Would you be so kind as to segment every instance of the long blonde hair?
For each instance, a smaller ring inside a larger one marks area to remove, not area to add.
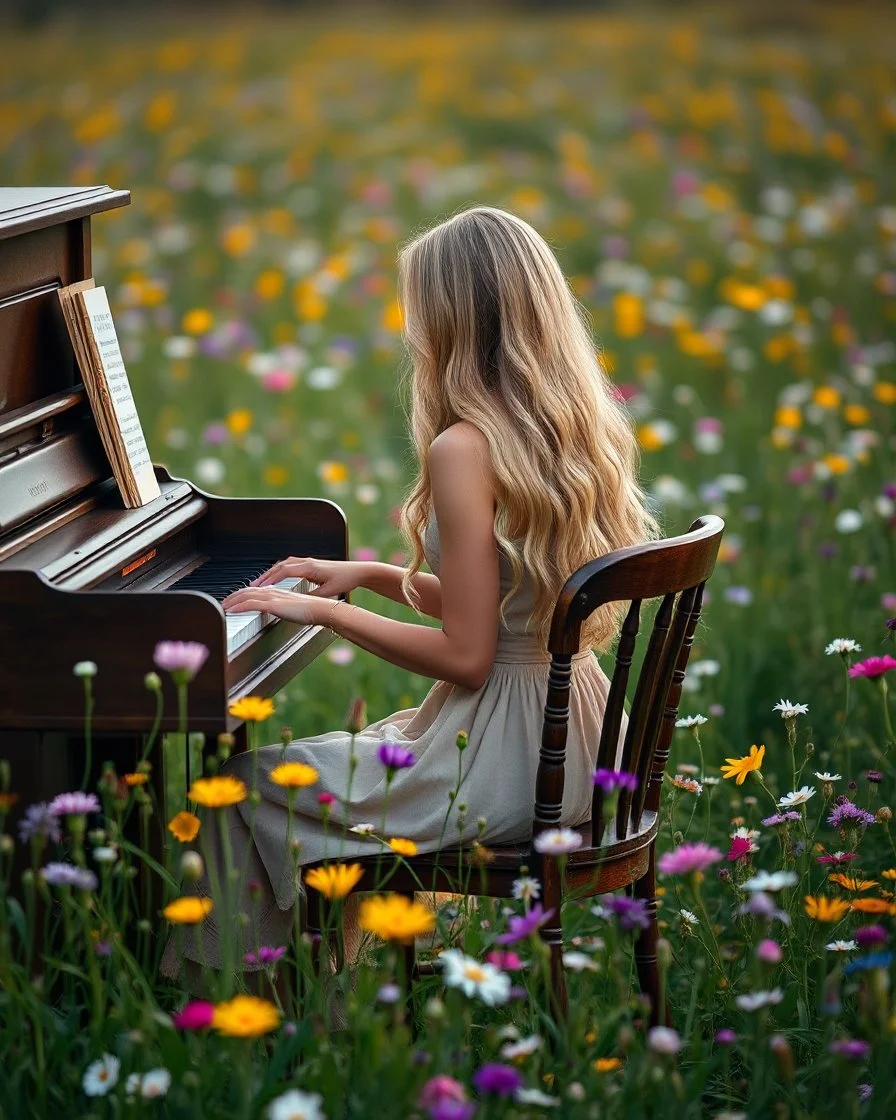
[[[658,530],[638,482],[639,450],[632,425],[597,357],[587,313],[576,300],[550,247],[531,226],[511,213],[480,205],[460,212],[404,244],[399,255],[399,299],[412,366],[402,388],[410,390],[409,426],[420,471],[403,504],[399,525],[409,547],[409,563],[401,584],[406,601],[419,610],[419,599],[410,582],[423,561],[422,536],[432,508],[427,452],[435,437],[461,419],[472,423],[486,436],[497,486],[494,534],[512,569],[513,585],[500,604],[501,620],[506,623],[505,607],[520,588],[524,566],[538,589],[526,631],[537,635],[545,647],[558,593],[569,576],[589,559],[656,537]],[[612,603],[595,611],[583,633],[583,645],[604,648],[619,628],[624,607]]]

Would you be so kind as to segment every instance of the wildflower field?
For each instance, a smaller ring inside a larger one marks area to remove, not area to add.
[[[749,5],[543,15],[457,11],[430,16],[222,11],[198,23],[170,9],[87,28],[70,21],[0,35],[0,181],[11,186],[104,183],[132,190],[131,206],[93,219],[95,279],[106,286],[153,459],[216,494],[329,496],[347,512],[351,558],[404,562],[394,516],[413,470],[396,376],[405,362],[393,262],[402,239],[467,204],[486,203],[518,212],[548,238],[594,324],[596,343],[639,429],[645,482],[669,535],[710,511],[728,526],[689,666],[664,791],[660,840],[660,963],[674,1025],[649,1030],[632,963],[632,941],[647,919],[642,905],[620,894],[564,905],[570,1018],[560,1022],[545,991],[539,883],[522,877],[512,905],[452,898],[435,910],[388,895],[389,869],[413,853],[378,822],[369,842],[382,850],[383,892],[362,902],[363,963],[329,970],[307,936],[276,946],[252,944],[253,916],[235,913],[227,874],[210,900],[231,936],[232,970],[205,974],[202,999],[157,974],[164,943],[208,917],[192,890],[221,805],[253,797],[210,773],[167,811],[147,794],[146,765],[36,807],[16,803],[16,776],[0,763],[0,1116],[355,1118],[628,1117],[889,1117],[896,1114],[896,1006],[892,989],[896,859],[893,825],[896,574],[896,49],[883,6],[841,4],[783,9],[766,25]],[[371,720],[420,702],[430,684],[338,641],[252,724],[255,743],[343,726],[353,697],[364,696]],[[150,868],[123,828],[129,815],[167,834],[166,866]],[[203,651],[161,651],[146,671],[188,681]],[[351,865],[336,860],[317,886],[338,903],[358,881]],[[400,948],[412,936],[436,968],[407,987]],[[105,689],[86,645],[78,670],[98,709]],[[409,621],[410,611],[360,591],[354,601]],[[164,893],[162,909],[147,906],[148,878]],[[555,859],[577,842],[558,835]]]

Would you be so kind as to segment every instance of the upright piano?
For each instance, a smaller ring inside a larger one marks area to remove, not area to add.
[[[208,659],[189,688],[189,727],[208,736],[243,730],[227,708],[244,695],[270,697],[324,650],[334,636],[325,629],[261,617],[230,631],[219,601],[289,554],[346,559],[348,526],[342,509],[320,498],[224,498],[211,495],[156,466],[161,496],[140,509],[125,509],[102,446],[60,310],[57,288],[91,276],[91,215],[129,203],[129,192],[102,186],[88,188],[0,189],[0,757],[10,761],[21,806],[77,786],[85,760],[79,737],[84,721],[83,682],[72,674],[76,661],[95,661],[94,759],[111,758],[123,769],[133,765],[142,736],[152,727],[156,701],[144,686],[156,643],[165,639],[201,641],[210,649]],[[170,681],[166,680],[163,732],[177,727],[176,698]]]

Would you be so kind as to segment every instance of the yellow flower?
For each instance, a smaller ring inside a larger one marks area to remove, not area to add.
[[[249,995],[238,995],[230,1000],[216,1005],[211,1025],[222,1034],[233,1037],[256,1037],[279,1028],[282,1015],[274,1004],[264,999]]]
[[[203,920],[213,908],[212,898],[191,896],[187,896],[174,900],[165,906],[162,912],[165,918],[176,924],[195,924]]]
[[[211,329],[213,322],[213,316],[209,310],[202,308],[197,308],[189,311],[184,315],[182,322],[182,328],[185,333],[192,335],[198,335],[206,333]]]
[[[188,799],[210,808],[220,808],[230,806],[243,801],[247,795],[247,790],[244,782],[231,776],[213,776],[215,777],[195,779],[188,792]]]
[[[270,269],[262,272],[257,278],[255,284],[255,290],[260,299],[268,301],[277,298],[283,291],[285,284],[284,274],[278,270]]]
[[[229,713],[236,718],[252,722],[260,722],[270,717],[275,712],[275,704],[269,699],[260,697],[246,696],[232,703],[229,707]]]
[[[891,869],[886,869],[880,872],[881,876],[882,877],[889,880],[896,880],[896,868],[889,868]]]
[[[330,865],[314,868],[305,873],[304,879],[305,883],[329,899],[341,899],[347,896],[356,885],[363,875],[363,868],[359,863]]]
[[[754,744],[750,749],[750,754],[741,758],[728,758],[724,761],[729,765],[721,767],[721,773],[725,779],[736,777],[736,784],[742,785],[748,773],[752,771],[758,771],[761,767],[764,758],[765,750],[764,744],[758,747]]]
[[[866,913],[896,915],[896,905],[882,898],[863,898],[854,900],[848,904],[852,910]]]
[[[878,885],[877,881],[871,880],[860,880],[855,877],[851,877],[841,873],[830,874],[828,880],[847,890],[856,891],[864,891]]]
[[[815,391],[813,395],[813,402],[821,408],[830,409],[838,407],[840,403],[840,394],[837,390],[830,386],[819,386]]]
[[[896,383],[880,381],[873,386],[872,392],[876,400],[884,404],[892,404],[896,403]]]
[[[319,466],[318,471],[324,482],[334,484],[345,482],[348,476],[348,472],[345,464],[337,461],[324,461]]]
[[[435,914],[424,905],[408,899],[401,895],[392,894],[388,896],[378,896],[366,900],[361,904],[359,921],[361,928],[373,933],[383,939],[409,943],[416,936],[430,932],[435,924]]]
[[[593,1064],[596,1071],[600,1073],[614,1071],[622,1068],[624,1062],[619,1058],[598,1058]]]
[[[221,239],[222,247],[227,254],[236,257],[244,256],[252,247],[255,239],[254,232],[250,226],[242,224],[232,226],[225,230]]]
[[[289,473],[287,469],[281,465],[271,464],[266,467],[264,471],[264,480],[267,485],[275,487],[279,487],[285,485],[289,478]]]
[[[271,780],[279,785],[290,788],[299,788],[312,785],[319,780],[319,773],[314,767],[296,761],[295,763],[283,763],[275,767],[270,773]]]
[[[127,773],[122,776],[125,783],[130,787],[142,785],[148,781],[148,774],[140,772],[134,772],[132,773]]]
[[[398,838],[394,838],[389,841],[389,847],[397,854],[401,856],[410,857],[417,854],[417,847],[416,843],[408,839]]]
[[[865,406],[857,404],[848,404],[844,410],[844,416],[848,423],[855,425],[860,425],[867,424],[871,418],[870,410]]]
[[[830,453],[823,456],[822,462],[832,474],[839,475],[847,473],[850,469],[850,461],[845,455]]]
[[[181,811],[174,816],[167,827],[180,842],[188,843],[195,839],[200,829],[200,820],[193,814],[186,811]]]
[[[835,899],[824,896],[805,896],[805,911],[809,917],[821,922],[832,923],[839,921],[850,909],[850,904],[840,899]]]
[[[797,429],[801,427],[802,421],[802,415],[799,409],[793,406],[785,406],[778,409],[775,414],[774,422],[777,427],[792,429]]]
[[[234,436],[244,435],[251,427],[253,418],[251,410],[246,409],[239,409],[231,411],[226,420],[227,426]]]

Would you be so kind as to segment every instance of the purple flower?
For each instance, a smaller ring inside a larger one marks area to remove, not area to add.
[[[428,1110],[429,1120],[471,1120],[476,1111],[476,1105],[472,1102],[449,1100],[445,1100],[437,1103]]]
[[[155,646],[154,661],[157,667],[170,673],[178,684],[187,683],[193,679],[205,663],[209,652],[208,647],[201,643],[190,641],[161,641]]]
[[[841,1039],[830,1042],[829,1052],[842,1056],[853,1061],[864,1061],[871,1053],[871,1044],[863,1040],[851,1039]]]
[[[244,963],[249,964],[274,965],[283,957],[286,952],[286,946],[275,947],[261,946],[257,952],[247,952],[244,957]]]
[[[36,836],[58,843],[62,836],[57,816],[52,812],[48,803],[44,802],[29,806],[25,811],[18,825],[21,842],[26,843]]]
[[[528,938],[552,917],[555,912],[553,908],[545,911],[540,903],[535,905],[525,914],[521,916],[517,915],[511,916],[508,923],[508,931],[496,937],[496,944],[512,944]]]
[[[625,771],[616,771],[603,768],[598,768],[593,775],[593,784],[601,789],[606,797],[620,789],[633,791],[637,788],[638,779],[636,774]]]
[[[858,1097],[860,1101],[866,1101],[873,1095],[873,1086],[869,1083],[861,1083],[857,1085]]]
[[[379,760],[386,768],[390,776],[400,769],[408,768],[414,765],[417,757],[411,751],[397,743],[384,741],[377,751]]]
[[[73,886],[85,890],[94,890],[97,885],[97,877],[92,871],[62,862],[50,862],[41,871],[42,876],[48,884],[56,886]]]
[[[95,812],[99,812],[101,807],[98,799],[95,794],[77,791],[58,795],[49,803],[49,811],[56,816],[80,815]]]
[[[875,770],[868,770],[865,775],[867,782],[874,784],[880,784],[883,780],[884,776],[882,772]]]
[[[474,1073],[472,1080],[475,1087],[482,1093],[492,1093],[505,1097],[511,1097],[523,1084],[523,1079],[520,1073],[513,1067],[499,1063],[487,1063]]]
[[[229,430],[226,425],[220,422],[214,422],[206,426],[203,432],[202,438],[205,443],[211,445],[219,445],[227,442],[230,435]]]
[[[875,823],[875,816],[844,798],[834,809],[828,819],[828,824],[835,828],[840,829],[852,826],[868,826]]]
[[[873,924],[859,927],[854,931],[855,939],[860,948],[865,949],[872,948],[886,944],[888,940],[888,934],[885,928],[879,924]]]
[[[658,864],[659,869],[662,874],[686,874],[697,871],[703,871],[711,865],[723,859],[723,853],[716,848],[702,842],[682,843],[678,848],[663,853]]]
[[[773,814],[772,816],[762,819],[761,823],[767,827],[773,827],[785,824],[792,821],[797,821],[801,819],[800,813],[792,810],[781,813]]]
[[[636,929],[647,929],[650,924],[650,919],[645,901],[641,899],[634,899],[623,896],[612,896],[606,900],[608,908],[619,920],[620,928],[627,932]]]
[[[731,1045],[736,1042],[738,1037],[736,1033],[729,1028],[722,1028],[716,1032],[715,1039],[716,1043],[720,1045]]]
[[[107,942],[99,941],[94,944],[94,951],[96,956],[104,958],[110,957],[112,953],[112,946]]]

